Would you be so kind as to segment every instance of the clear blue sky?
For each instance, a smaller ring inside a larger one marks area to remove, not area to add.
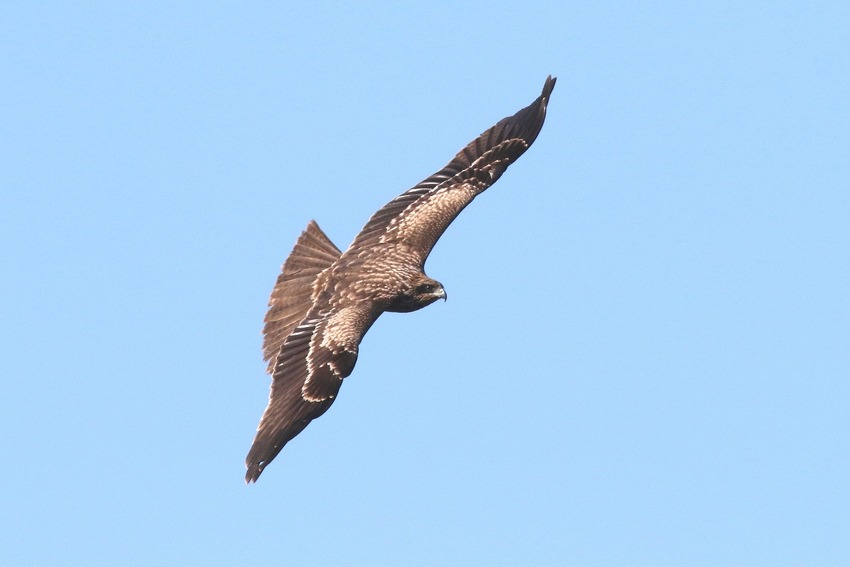
[[[847,565],[850,553],[850,7],[844,2],[507,3],[311,5],[106,3],[6,3],[0,22],[0,236],[1,446],[0,563],[7,565],[795,565]],[[344,248],[376,208],[439,168],[479,132],[534,100],[549,73],[558,77],[546,124],[534,147],[452,224],[430,258],[426,271],[445,285],[450,298],[415,314],[382,316],[365,339],[357,367],[330,411],[289,444],[254,486],[245,486],[243,461],[269,393],[259,333],[271,285],[300,231],[312,217]]]

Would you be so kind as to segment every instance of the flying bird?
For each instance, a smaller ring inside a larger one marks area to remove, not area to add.
[[[261,419],[252,446],[246,458],[246,483],[254,482],[285,445],[332,405],[344,379],[353,371],[362,337],[383,312],[413,312],[447,296],[442,284],[424,274],[424,265],[435,243],[458,214],[478,195],[492,185],[534,142],[543,125],[547,106],[556,78],[547,77],[540,96],[527,107],[497,123],[461,150],[445,167],[389,202],[374,214],[343,254],[313,220],[309,223],[286,260],[272,292],[265,321],[263,351],[272,379],[269,403]]]

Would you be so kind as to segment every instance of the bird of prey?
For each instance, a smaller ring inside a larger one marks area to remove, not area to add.
[[[246,459],[246,483],[254,482],[285,445],[332,405],[344,380],[354,368],[361,339],[383,312],[413,312],[447,296],[442,284],[424,274],[424,264],[435,243],[458,214],[478,195],[494,183],[534,142],[543,125],[547,106],[556,78],[547,77],[540,96],[527,107],[497,123],[461,150],[445,167],[389,202],[374,214],[344,253],[338,249],[313,220],[309,223],[286,260],[272,292],[264,328],[264,355],[272,380],[269,403],[261,419],[254,441]]]

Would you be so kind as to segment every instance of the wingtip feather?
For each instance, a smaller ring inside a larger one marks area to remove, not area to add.
[[[246,484],[251,485],[249,484],[256,483],[262,471],[259,467],[249,467],[248,471],[246,472],[245,479]]]
[[[541,95],[543,98],[548,99],[557,81],[557,77],[553,77],[552,75],[548,75],[543,88]]]

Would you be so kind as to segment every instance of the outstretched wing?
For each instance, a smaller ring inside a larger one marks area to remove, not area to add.
[[[436,242],[456,216],[479,194],[493,184],[512,163],[528,149],[542,128],[550,95],[557,79],[548,76],[541,94],[532,104],[513,115],[502,120],[482,134],[463,149],[442,169],[399,196],[375,213],[352,243],[351,249],[366,249],[372,246],[390,243],[407,243],[422,265]]]
[[[312,308],[285,340],[275,360],[269,403],[261,419],[254,442],[246,458],[246,482],[255,482],[267,464],[273,460],[288,441],[295,437],[314,419],[322,415],[334,401],[344,378],[350,374],[355,365],[360,341],[378,315],[367,302],[341,307],[319,306]]]

